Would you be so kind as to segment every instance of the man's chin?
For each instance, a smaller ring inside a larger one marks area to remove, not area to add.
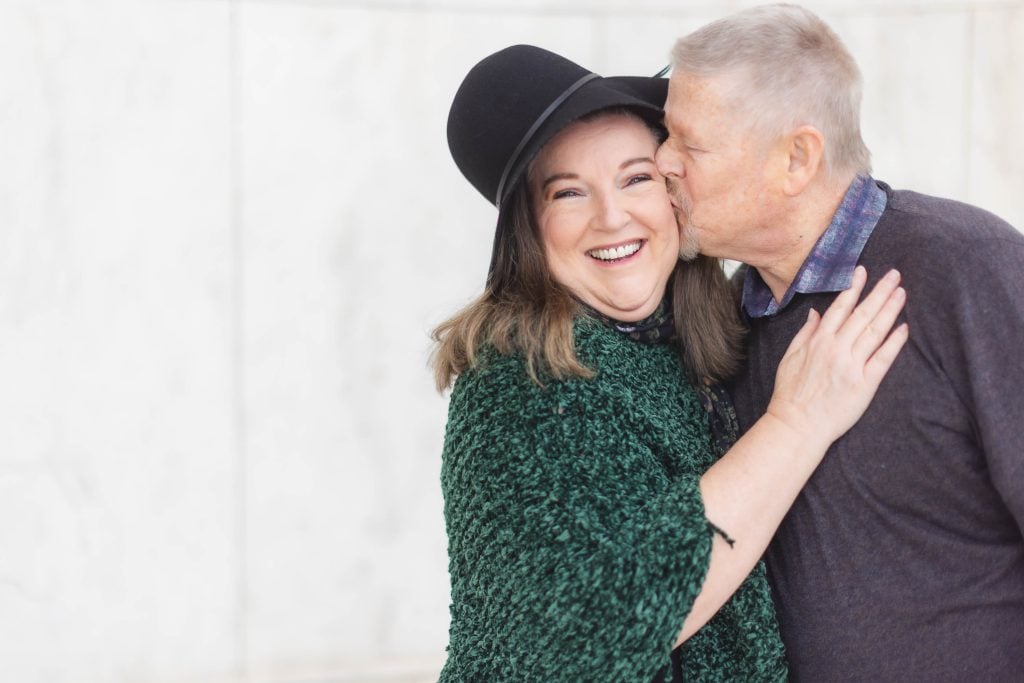
[[[696,248],[691,249],[680,249],[679,254],[679,258],[681,261],[688,262],[695,260],[700,254]]]
[[[679,258],[684,261],[694,261],[700,253],[699,242],[693,230],[689,227],[681,229],[680,235]]]
[[[691,261],[697,258],[700,252],[699,247],[699,243],[695,229],[691,223],[688,209],[688,205],[684,204],[687,208],[680,208],[674,204],[673,208],[677,224],[679,228],[680,236],[679,258],[684,261]]]

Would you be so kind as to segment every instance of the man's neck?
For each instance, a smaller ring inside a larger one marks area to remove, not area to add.
[[[758,263],[753,263],[765,284],[769,287],[776,301],[780,303],[819,239],[828,228],[850,185],[851,181],[821,187],[816,191],[794,198],[792,208],[780,230],[775,247]]]

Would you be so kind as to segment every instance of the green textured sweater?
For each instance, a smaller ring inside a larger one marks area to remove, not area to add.
[[[685,377],[677,353],[668,345],[644,345],[586,317],[575,325],[577,354],[597,376],[550,382],[542,389],[529,380],[522,357],[487,354],[481,368],[460,375],[451,395],[441,474],[448,536],[452,601],[449,653],[440,681],[570,681],[649,682],[668,662],[671,648],[707,573],[712,536],[698,489],[699,477],[713,462],[707,416]],[[685,680],[785,680],[786,668],[763,568],[760,564],[718,615],[682,646]]]

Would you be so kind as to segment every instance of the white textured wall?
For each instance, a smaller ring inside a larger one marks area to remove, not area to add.
[[[665,63],[673,37],[746,3],[669,0],[333,0],[0,0],[0,679],[20,682],[161,681],[420,681],[435,678],[447,639],[447,574],[438,469],[446,402],[430,386],[427,330],[480,290],[489,254],[493,211],[459,176],[447,153],[443,130],[449,101],[466,70],[484,55],[513,42],[539,43],[605,73],[652,73]],[[895,185],[967,200],[1024,227],[1024,1],[929,2],[836,0],[807,3],[830,20],[854,51],[866,76],[865,121],[877,176]]]

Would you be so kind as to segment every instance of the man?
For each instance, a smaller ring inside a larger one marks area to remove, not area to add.
[[[1024,335],[1024,236],[993,215],[964,204],[889,188],[869,177],[869,154],[859,134],[860,73],[844,45],[819,18],[798,6],[757,7],[706,26],[676,43],[666,111],[667,138],[656,159],[666,177],[689,250],[745,262],[742,306],[750,325],[748,365],[735,384],[736,410],[744,429],[765,411],[782,351],[813,309],[820,311],[850,282],[855,265],[863,264],[874,280],[896,267],[908,292],[909,340],[863,419],[835,443],[786,518],[766,556],[783,638],[795,680],[1020,680],[1024,672],[1024,366],[1019,356]]]

